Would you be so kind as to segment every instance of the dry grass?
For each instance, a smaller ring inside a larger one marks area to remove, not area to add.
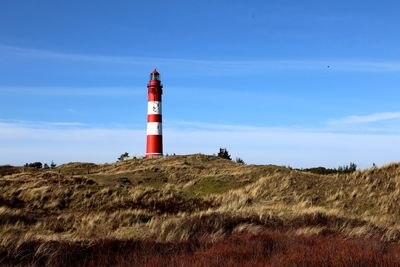
[[[300,235],[339,236],[349,238],[368,238],[399,243],[400,236],[400,164],[389,164],[379,169],[375,168],[348,174],[319,175],[296,171],[276,166],[243,165],[211,156],[192,155],[168,157],[157,159],[138,159],[110,164],[72,163],[60,166],[52,170],[37,170],[7,166],[0,168],[0,253],[9,255],[25,246],[31,247],[35,255],[48,250],[65,248],[65,244],[76,248],[83,244],[97,244],[98,240],[112,240],[116,242],[158,242],[176,244],[197,240],[201,243],[222,240],[239,235],[258,235],[267,231],[278,231],[287,237]],[[213,253],[203,246],[207,253]]]

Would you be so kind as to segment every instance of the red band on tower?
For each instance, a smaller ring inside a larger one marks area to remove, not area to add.
[[[156,114],[152,114],[148,115],[148,122],[162,122],[162,115]]]
[[[162,89],[163,87],[160,80],[160,76],[156,69],[150,74],[150,81],[148,85],[148,114],[147,135],[146,154],[146,158],[156,157],[160,157],[163,155],[162,134]]]

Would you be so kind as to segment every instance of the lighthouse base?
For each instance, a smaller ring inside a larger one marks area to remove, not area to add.
[[[163,157],[163,154],[161,153],[147,153],[145,157],[146,158],[158,158]]]
[[[145,157],[148,158],[162,157],[163,156],[162,141],[162,135],[147,135],[146,155]]]

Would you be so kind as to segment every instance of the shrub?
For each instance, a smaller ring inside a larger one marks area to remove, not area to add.
[[[217,156],[221,158],[231,160],[231,157],[229,153],[226,148],[221,148],[220,147],[219,152]]]
[[[54,162],[53,160],[50,165],[50,168],[53,169],[57,166]]]
[[[129,158],[129,154],[130,153],[126,152],[122,154],[121,154],[119,158],[118,157],[118,161],[123,161],[128,158]]]
[[[236,163],[243,164],[245,164],[244,160],[239,157],[237,158],[236,159]]]
[[[353,172],[357,170],[357,165],[355,163],[351,162],[349,163],[351,164],[343,166],[339,166],[338,171],[339,172],[345,173],[349,173]]]
[[[341,173],[351,173],[357,170],[357,166],[355,163],[351,162],[349,163],[351,164],[343,166],[339,166],[336,170],[336,168],[314,167],[315,168],[297,169],[301,171],[311,172],[317,174],[323,175]]]
[[[324,175],[336,173],[340,172],[336,169],[332,169],[323,167],[315,167],[313,168],[302,169],[302,171],[310,172],[312,173]]]
[[[25,167],[29,167],[39,169],[41,169],[43,165],[41,162],[35,162],[33,163],[27,163],[26,162]]]

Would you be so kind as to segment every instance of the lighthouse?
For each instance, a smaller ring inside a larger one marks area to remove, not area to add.
[[[147,133],[146,154],[146,158],[159,157],[163,156],[162,131],[162,89],[163,87],[160,80],[160,75],[155,68],[150,75],[150,80],[148,86],[148,114]]]

